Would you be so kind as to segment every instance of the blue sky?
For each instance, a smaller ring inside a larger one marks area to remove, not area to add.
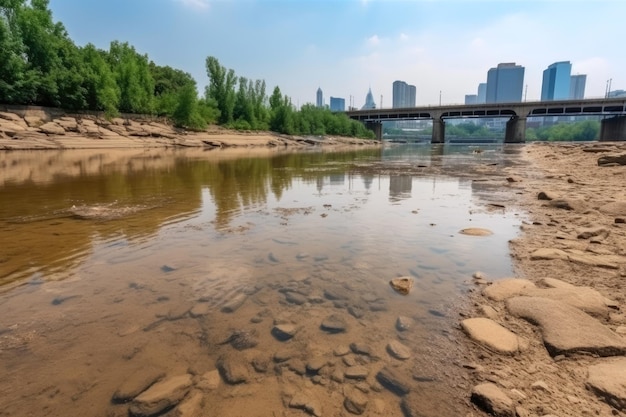
[[[528,100],[539,100],[542,72],[552,62],[568,60],[573,64],[572,73],[587,74],[586,97],[604,97],[609,78],[613,89],[626,89],[626,64],[624,20],[626,1],[616,0],[333,0],[49,0],[54,19],[62,22],[77,45],[91,43],[106,50],[111,40],[127,41],[160,65],[169,65],[193,74],[202,92],[208,81],[204,65],[207,56],[216,56],[223,65],[236,71],[237,75],[266,80],[269,94],[276,84],[296,105],[314,101],[317,88],[322,87],[326,104],[330,96],[342,97],[361,107],[370,85],[378,106],[391,107],[392,81],[401,80],[417,86],[417,105],[438,104],[441,90],[442,103],[462,103],[466,94],[475,94],[478,83],[485,82],[488,69],[502,62],[515,62],[524,66]]]

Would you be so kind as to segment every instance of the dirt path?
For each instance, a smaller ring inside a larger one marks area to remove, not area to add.
[[[504,280],[499,277],[475,277],[476,288],[472,293],[473,305],[462,313],[461,326],[471,337],[467,339],[469,353],[463,366],[470,369],[473,385],[472,401],[478,406],[474,415],[484,415],[477,409],[490,410],[489,414],[507,416],[599,416],[626,415],[626,338],[625,294],[626,261],[626,166],[613,163],[600,167],[597,159],[609,156],[626,155],[626,144],[610,143],[587,144],[531,144],[524,147],[522,154],[528,165],[518,165],[505,169],[512,200],[501,202],[508,209],[521,209],[528,214],[518,238],[509,243],[516,272],[516,279]]]

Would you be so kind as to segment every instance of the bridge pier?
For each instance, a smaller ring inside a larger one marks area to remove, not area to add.
[[[601,127],[600,132],[599,141],[626,141],[626,116],[616,116],[618,117],[606,118],[601,121]]]
[[[525,141],[526,121],[526,117],[513,116],[506,124],[506,129],[504,143],[524,143]]]
[[[445,121],[441,118],[432,118],[432,135],[431,144],[438,144],[445,143]]]
[[[375,135],[377,140],[381,141],[383,136],[383,131],[382,122],[373,121],[369,121],[365,122],[365,124],[366,129],[373,131]]]

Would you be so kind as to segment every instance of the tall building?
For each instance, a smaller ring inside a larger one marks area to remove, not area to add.
[[[481,83],[478,85],[477,96],[477,104],[484,104],[486,103],[486,99],[487,83]]]
[[[575,75],[571,76],[570,83],[569,99],[584,99],[584,96],[586,84],[586,77],[585,73],[580,75]]]
[[[341,112],[345,111],[345,99],[343,98],[338,98],[330,96],[330,110],[334,112]]]
[[[547,69],[543,71],[543,78],[541,94],[541,101],[566,100],[570,98],[570,82],[572,64],[568,61],[562,61],[551,64]]]
[[[513,63],[501,63],[495,68],[491,68],[488,72],[486,92],[486,103],[502,103],[521,102],[522,98],[525,67]]]
[[[376,109],[376,105],[370,88],[366,96],[366,100],[364,105],[361,109],[363,110]]]
[[[392,108],[400,108],[415,107],[416,99],[416,87],[413,85],[408,85],[406,82],[397,80],[393,82],[393,87]]]
[[[465,95],[465,105],[477,104],[478,95]]]
[[[316,107],[320,108],[324,106],[323,93],[321,89],[321,87],[319,87],[316,94]]]
[[[626,97],[626,90],[618,89],[620,90],[616,90],[610,91],[607,93],[607,97],[609,98],[613,98]]]

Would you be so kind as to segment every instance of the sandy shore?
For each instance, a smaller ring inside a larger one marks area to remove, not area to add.
[[[290,147],[378,145],[378,141],[341,137],[305,137],[282,135],[271,132],[239,132],[212,126],[202,132],[194,132],[178,129],[161,121],[151,120],[114,118],[110,120],[87,115],[63,115],[55,113],[48,109],[28,109],[17,113],[0,111],[0,150],[71,149],[115,149],[181,147],[215,148],[238,147]]]
[[[478,408],[497,416],[599,416],[624,415],[626,404],[626,318],[624,314],[626,267],[626,167],[615,162],[601,167],[597,161],[608,156],[626,155],[626,143],[549,144],[527,144],[522,152],[526,164],[506,168],[500,181],[510,187],[509,200],[500,203],[507,210],[521,210],[527,214],[518,238],[509,243],[516,273],[514,280],[475,274],[471,306],[461,313],[460,326],[470,337],[466,339],[469,352],[462,366],[469,369],[474,389],[467,395]]]

